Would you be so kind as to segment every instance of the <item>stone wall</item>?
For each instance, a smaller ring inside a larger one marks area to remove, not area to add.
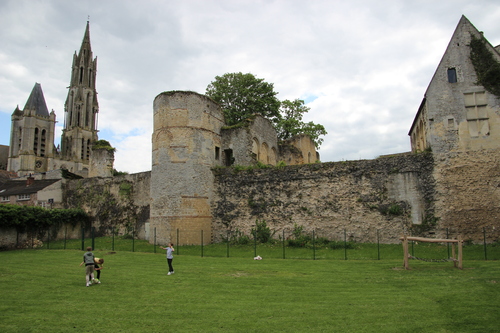
[[[81,208],[90,214],[93,228],[94,226],[96,231],[96,236],[100,236],[109,235],[113,229],[120,235],[135,233],[140,239],[149,239],[150,189],[151,172],[144,172],[135,174],[104,178],[89,178],[74,180],[66,180],[63,186],[63,198],[64,208]]]
[[[289,238],[296,226],[302,226],[308,234],[314,230],[317,237],[326,237],[333,240],[343,240],[345,231],[349,240],[360,242],[376,242],[378,236],[381,243],[399,243],[399,236],[405,232],[426,237],[446,238],[447,230],[451,238],[461,234],[465,239],[478,243],[483,242],[483,228],[485,228],[488,243],[499,241],[500,209],[497,204],[500,198],[500,170],[498,161],[500,153],[489,150],[436,156],[431,153],[393,155],[372,160],[321,163],[240,171],[236,168],[216,168],[211,171],[214,177],[214,192],[208,205],[197,206],[199,195],[182,195],[180,203],[186,212],[185,217],[172,225],[165,241],[176,241],[175,234],[178,228],[182,242],[199,243],[201,230],[204,230],[204,243],[221,241],[229,231],[234,235],[238,231],[248,235],[258,221],[265,221],[278,237],[284,233]],[[81,207],[90,213],[97,236],[109,235],[113,227],[121,235],[131,233],[133,228],[138,238],[153,241],[153,226],[149,228],[151,172],[105,178],[94,178],[64,181],[64,208]],[[209,229],[195,223],[199,219],[211,221]],[[69,231],[72,236],[80,237],[80,228]],[[161,225],[157,231],[157,244],[161,238]],[[64,237],[64,229],[58,232],[58,238]],[[167,199],[165,205],[173,204]]]
[[[458,233],[462,234],[464,239],[480,243],[483,239],[482,231],[484,227],[487,242],[494,242],[500,239],[500,180],[500,148],[493,149],[451,153],[435,155],[436,163],[435,175],[436,185],[436,215],[440,218],[438,222],[441,228],[437,230],[438,237],[443,237],[447,228],[454,234]]]
[[[280,154],[279,159],[283,161],[288,165],[296,165],[314,163],[320,160],[319,155],[316,151],[315,143],[308,135],[300,134],[289,139],[284,142],[280,144]]]
[[[257,220],[264,221],[278,235],[284,233],[290,236],[295,226],[302,226],[305,233],[314,230],[317,236],[340,240],[346,231],[350,240],[360,242],[376,242],[377,232],[382,243],[398,243],[400,235],[411,230],[414,225],[424,226],[434,215],[434,196],[433,161],[432,154],[403,154],[371,160],[323,163],[267,169],[256,169],[237,172],[232,169],[216,169],[216,181],[217,197],[213,205],[213,239],[219,242],[229,231],[233,233],[240,232],[249,235]]]

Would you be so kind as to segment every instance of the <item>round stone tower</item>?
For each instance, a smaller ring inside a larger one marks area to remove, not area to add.
[[[150,242],[153,242],[153,236],[156,230],[156,244],[164,244],[171,242],[182,245],[191,244],[210,243],[212,238],[211,231],[212,218],[210,209],[214,190],[214,177],[211,169],[220,163],[221,137],[221,129],[224,124],[223,113],[219,105],[206,96],[194,92],[178,91],[160,93],[154,100],[154,128],[152,138],[152,161],[151,184],[150,229],[151,233]]]

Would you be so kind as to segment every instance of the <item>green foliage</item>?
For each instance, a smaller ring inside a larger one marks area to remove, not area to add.
[[[92,149],[96,150],[97,149],[103,149],[114,152],[116,151],[116,149],[112,147],[110,143],[106,140],[102,140],[102,139],[95,142],[94,143]]]
[[[256,161],[258,162],[254,165],[247,166],[237,165],[232,165],[231,168],[236,172],[245,171],[249,171],[257,169],[265,169],[272,168],[274,167],[263,163],[259,161]]]
[[[224,241],[224,242],[228,242],[233,245],[246,245],[250,243],[250,237],[242,232],[238,229],[237,228],[234,232],[233,231],[229,237],[230,238],[224,237],[222,237]]]
[[[255,168],[260,169],[264,169],[271,168],[271,166],[263,163],[261,161],[257,161],[257,164],[256,162]]]
[[[43,230],[55,225],[70,224],[74,226],[79,223],[86,225],[89,220],[87,213],[80,209],[46,209],[41,207],[25,206],[12,205],[8,204],[0,205],[0,227],[14,227],[19,231],[28,231]]]
[[[246,74],[240,73],[227,73],[222,76],[216,76],[214,81],[209,84],[206,89],[206,95],[221,105],[224,112],[225,121],[228,126],[237,124],[255,114],[259,114],[275,123],[279,117],[279,111],[280,101],[276,98],[277,92],[274,92],[273,84],[265,82],[264,79],[260,79],[249,73]]]
[[[279,161],[276,166],[276,168],[280,169],[286,167],[287,165],[285,161]]]
[[[404,212],[403,208],[399,205],[397,204],[393,204],[389,207],[388,214],[398,216],[403,214]]]
[[[238,127],[247,126],[246,120],[251,119],[254,114],[258,114],[270,120],[275,128],[280,141],[286,140],[300,134],[305,134],[309,136],[318,148],[323,141],[319,136],[328,134],[323,126],[312,122],[304,123],[302,119],[304,114],[308,112],[310,108],[304,105],[304,101],[299,99],[279,101],[276,97],[278,93],[274,91],[273,84],[264,82],[264,79],[258,79],[251,73],[244,74],[240,73],[227,73],[222,76],[216,76],[215,80],[209,84],[205,94],[221,105],[223,110],[226,124],[225,129],[240,128]]]
[[[119,194],[122,196],[129,197],[132,191],[132,184],[128,182],[122,182],[119,187]]]
[[[266,243],[269,242],[274,234],[267,225],[267,223],[263,219],[260,223],[259,220],[256,220],[256,224],[255,228],[252,228],[252,233],[258,242],[262,243]]]
[[[492,52],[489,51],[486,44],[486,40],[482,37],[478,38],[473,34],[471,34],[471,41],[469,45],[471,49],[470,56],[471,61],[475,69],[479,84],[480,84],[489,92],[500,98],[500,63],[495,58]]]
[[[115,170],[117,169],[113,169],[113,176],[118,176],[127,175],[128,173],[129,172],[119,171]]]
[[[379,212],[384,215],[388,215],[399,216],[403,215],[405,212],[405,210],[402,206],[397,203],[393,203],[389,204],[380,204],[378,207]]]
[[[281,101],[280,112],[281,117],[280,117],[275,127],[276,128],[279,141],[283,141],[300,134],[307,134],[314,142],[317,149],[323,141],[319,136],[328,134],[327,133],[323,125],[315,124],[312,122],[304,123],[302,120],[304,114],[308,112],[310,108],[304,105],[304,100],[295,99],[294,101],[287,100]]]

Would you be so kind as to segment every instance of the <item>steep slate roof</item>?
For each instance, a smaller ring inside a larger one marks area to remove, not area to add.
[[[35,85],[32,91],[24,108],[26,111],[26,109],[35,110],[37,115],[45,117],[49,117],[49,112],[46,104],[41,86],[39,83],[35,83]]]
[[[47,179],[45,180],[34,180],[32,184],[28,186],[26,180],[8,180],[1,184],[0,185],[0,196],[6,196],[24,194],[31,194],[36,193],[41,190],[42,190],[60,180],[58,179]]]
[[[13,178],[17,178],[18,176],[16,172],[4,170],[0,170],[0,183],[5,182],[5,181]],[[1,184],[0,187],[1,189]]]

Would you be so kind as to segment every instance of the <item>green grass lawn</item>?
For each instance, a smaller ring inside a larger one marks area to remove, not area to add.
[[[3,300],[0,306],[0,332],[286,332],[498,332],[500,325],[500,266],[498,261],[464,261],[464,270],[454,269],[452,263],[430,263],[412,260],[408,271],[402,269],[402,259],[378,260],[290,260],[276,259],[252,260],[253,253],[245,257],[206,257],[184,254],[174,256],[175,275],[167,276],[167,267],[164,253],[96,250],[95,255],[106,259],[100,285],[85,287],[84,268],[79,266],[84,252],[76,250],[24,250],[0,252],[0,289]]]

